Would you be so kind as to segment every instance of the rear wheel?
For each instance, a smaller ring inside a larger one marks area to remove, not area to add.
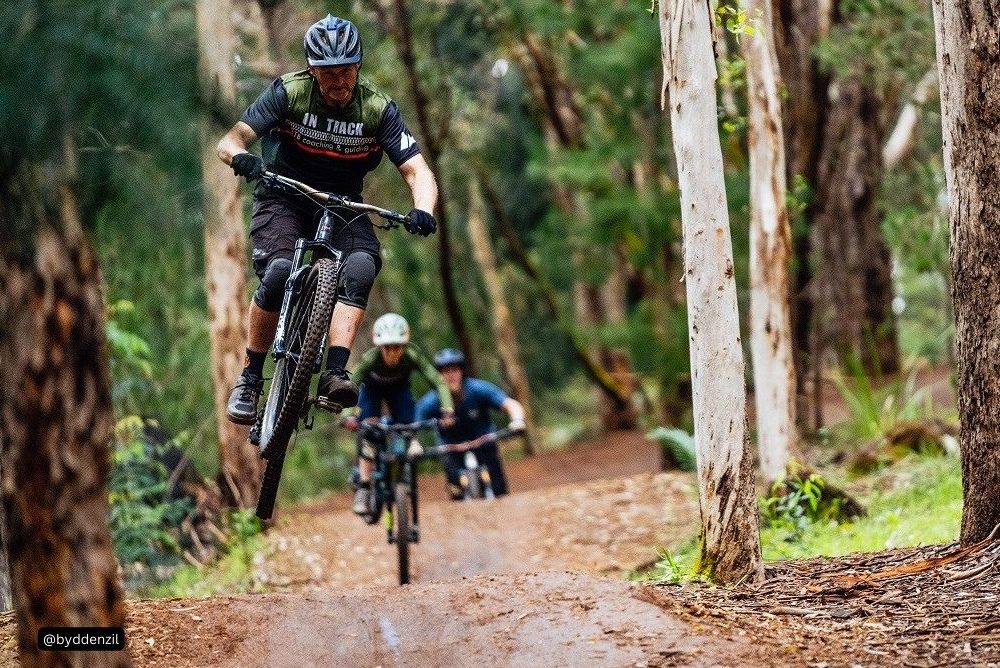
[[[261,450],[267,462],[257,506],[257,516],[262,519],[271,519],[284,459],[290,437],[299,420],[312,377],[316,370],[316,362],[329,326],[336,299],[336,265],[332,259],[320,259],[312,267],[303,286],[298,303],[294,305],[288,333],[287,353],[277,363],[265,409],[261,429]]]
[[[399,583],[402,585],[410,583],[410,569],[409,550],[411,535],[411,528],[409,487],[406,483],[400,482],[395,485],[395,514],[396,544],[398,553]]]

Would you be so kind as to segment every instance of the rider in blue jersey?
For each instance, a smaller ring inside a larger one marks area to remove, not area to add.
[[[514,431],[525,430],[524,409],[519,402],[509,397],[497,386],[487,381],[465,376],[465,357],[460,351],[453,349],[443,349],[434,356],[434,364],[447,383],[454,403],[454,422],[449,426],[439,426],[438,434],[444,444],[456,444],[475,439],[497,430],[490,414],[490,410],[503,410],[509,417],[508,428]],[[495,496],[500,496],[508,493],[508,486],[499,455],[497,442],[489,442],[476,449],[477,457],[489,472]],[[462,467],[463,453],[447,453],[445,460],[446,475],[452,499],[460,499],[459,474]],[[429,392],[418,401],[416,413],[417,420],[436,418],[442,415],[440,398],[436,392]]]

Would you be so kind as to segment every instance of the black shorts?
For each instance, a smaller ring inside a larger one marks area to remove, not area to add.
[[[320,207],[303,195],[301,203],[288,196],[258,191],[254,194],[251,225],[249,235],[252,243],[254,272],[262,279],[269,262],[276,258],[292,259],[296,241],[300,238],[312,239],[315,235],[322,211]],[[340,208],[335,210],[340,218],[335,216],[333,246],[344,252],[344,261],[352,252],[363,251],[373,256],[377,267],[381,266],[380,245],[370,218],[348,209]]]

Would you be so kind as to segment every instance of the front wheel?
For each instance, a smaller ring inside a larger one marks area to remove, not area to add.
[[[316,370],[316,362],[329,326],[336,299],[336,262],[325,258],[317,261],[312,267],[303,287],[300,298],[293,308],[288,335],[287,351],[277,364],[264,412],[261,430],[261,448],[267,462],[257,506],[257,517],[267,520],[271,518],[289,439],[299,420],[312,377]]]
[[[395,515],[396,543],[398,555],[399,579],[400,585],[410,584],[410,571],[409,548],[411,540],[410,493],[409,485],[403,482],[395,484]]]
[[[462,474],[462,478],[466,481],[465,490],[465,495],[466,499],[479,499],[483,497],[483,493],[482,480],[480,474],[479,468],[465,469]]]

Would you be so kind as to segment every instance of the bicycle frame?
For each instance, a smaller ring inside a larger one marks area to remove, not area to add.
[[[286,354],[286,335],[292,306],[297,298],[302,282],[309,271],[309,265],[305,263],[306,252],[312,252],[311,261],[316,257],[316,251],[322,251],[323,255],[333,259],[338,272],[343,256],[342,251],[333,246],[332,239],[336,224],[333,212],[328,209],[324,209],[313,240],[299,239],[295,243],[291,272],[285,286],[275,339],[272,349],[275,361]],[[408,217],[393,211],[360,202],[355,202],[340,196],[316,190],[305,184],[266,170],[262,178],[265,183],[269,182],[280,185],[311,197],[321,205],[332,205],[348,209],[360,214],[373,213],[389,221],[389,225],[380,227],[392,227],[410,222]],[[320,351],[320,361],[325,350],[325,342]]]
[[[376,425],[368,425],[359,429],[358,438],[364,438],[368,430],[378,430],[384,443],[375,443],[376,447],[375,467],[372,476],[372,489],[386,509],[385,525],[388,542],[394,542],[393,529],[393,507],[402,500],[395,498],[395,485],[401,481],[409,486],[412,503],[414,524],[419,520],[418,479],[416,472],[416,458],[410,457],[407,453],[409,442],[420,430],[430,430],[436,427],[436,419],[404,425],[395,425],[382,422]]]
[[[329,211],[324,211],[313,240],[298,239],[295,245],[291,272],[285,286],[272,353],[276,361],[286,354],[286,334],[293,305],[297,299],[304,279],[309,271],[310,265],[305,263],[306,252],[312,252],[311,261],[316,257],[316,251],[321,251],[334,260],[336,269],[339,274],[343,253],[332,245],[333,223],[333,214]],[[326,342],[320,349],[318,365],[321,360],[326,346]]]

